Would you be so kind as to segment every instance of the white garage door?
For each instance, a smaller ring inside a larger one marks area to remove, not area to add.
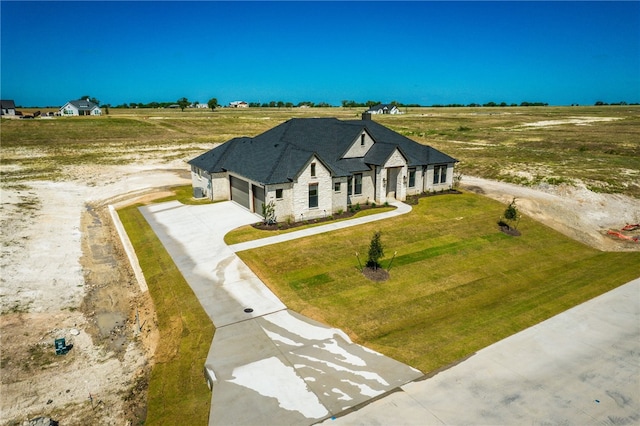
[[[230,177],[231,195],[231,199],[241,205],[250,210],[249,186],[248,182],[238,178],[232,176]]]

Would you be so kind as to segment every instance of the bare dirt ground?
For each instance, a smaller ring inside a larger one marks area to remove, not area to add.
[[[107,204],[163,195],[163,187],[189,183],[185,162],[178,161],[173,164],[125,166],[78,167],[69,171],[74,178],[64,182],[26,182],[14,189],[3,188],[0,222],[2,233],[0,304],[2,311],[0,318],[1,353],[0,424],[14,425],[39,416],[47,416],[63,424],[78,425],[113,425],[136,424],[145,417],[146,385],[158,336],[152,302],[147,292],[140,291],[107,210]],[[66,355],[55,355],[54,340],[63,337],[72,347]]]
[[[603,251],[640,251],[640,243],[622,239],[608,234],[609,230],[619,230],[626,225],[640,223],[640,200],[622,195],[602,194],[593,192],[582,186],[560,185],[556,186],[544,184],[533,187],[527,187],[473,177],[465,176],[460,184],[462,188],[490,197],[505,204],[505,209],[515,196],[518,209],[523,213],[571,238]],[[626,233],[630,236],[640,236],[639,232]]]
[[[2,425],[16,425],[39,416],[47,416],[66,425],[114,425],[137,424],[145,417],[145,391],[158,337],[152,300],[138,286],[107,212],[107,205],[160,195],[167,186],[189,183],[187,165],[181,160],[168,163],[148,163],[126,166],[84,166],[66,170],[71,179],[56,182],[36,181],[2,189],[0,225],[2,230],[0,306],[1,359],[0,420]],[[516,196],[520,211],[580,241],[602,250],[640,250],[640,245],[615,239],[607,235],[605,231],[640,221],[640,201],[619,195],[596,194],[584,188],[552,187],[528,188],[464,176],[463,187],[507,203]],[[54,355],[54,339],[63,337],[73,346],[67,355]],[[142,326],[138,333],[136,313]]]

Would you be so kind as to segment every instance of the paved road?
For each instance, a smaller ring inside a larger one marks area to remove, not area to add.
[[[256,222],[259,218],[231,202],[200,206],[185,206],[175,201],[140,208],[217,328],[205,365],[213,390],[210,417],[210,425],[229,425],[312,424],[383,394],[422,376],[420,371],[351,342],[348,336],[340,330],[328,327],[290,311],[253,273],[223,241],[224,234],[236,227]],[[384,217],[395,216],[411,209],[404,207],[397,211],[383,213]],[[323,226],[314,229],[314,234],[336,228]],[[367,222],[381,218],[369,216],[361,219]],[[354,226],[361,221],[340,224]],[[301,233],[281,237],[287,240]]]

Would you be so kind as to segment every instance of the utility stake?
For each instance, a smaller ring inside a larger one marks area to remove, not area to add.
[[[355,254],[357,258],[360,270],[360,272],[363,272],[363,270],[360,259],[359,258],[359,254],[357,251]]]
[[[397,254],[397,251],[395,251],[393,256],[391,260],[390,261],[389,265],[387,269],[387,272],[389,272],[391,268],[393,260],[394,260]]]

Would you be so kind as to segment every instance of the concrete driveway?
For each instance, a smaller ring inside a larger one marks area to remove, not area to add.
[[[258,221],[259,217],[231,202],[199,206],[188,206],[175,202],[140,207],[141,212],[152,227],[200,301],[217,329],[205,365],[213,390],[209,425],[227,425],[312,424],[388,392],[423,375],[420,371],[351,342],[348,336],[338,329],[328,327],[290,311],[282,303],[224,243],[223,237],[229,230]],[[377,218],[400,214],[396,211],[383,214]],[[330,228],[317,228],[315,232],[324,232]],[[366,221],[376,220],[369,216]]]

